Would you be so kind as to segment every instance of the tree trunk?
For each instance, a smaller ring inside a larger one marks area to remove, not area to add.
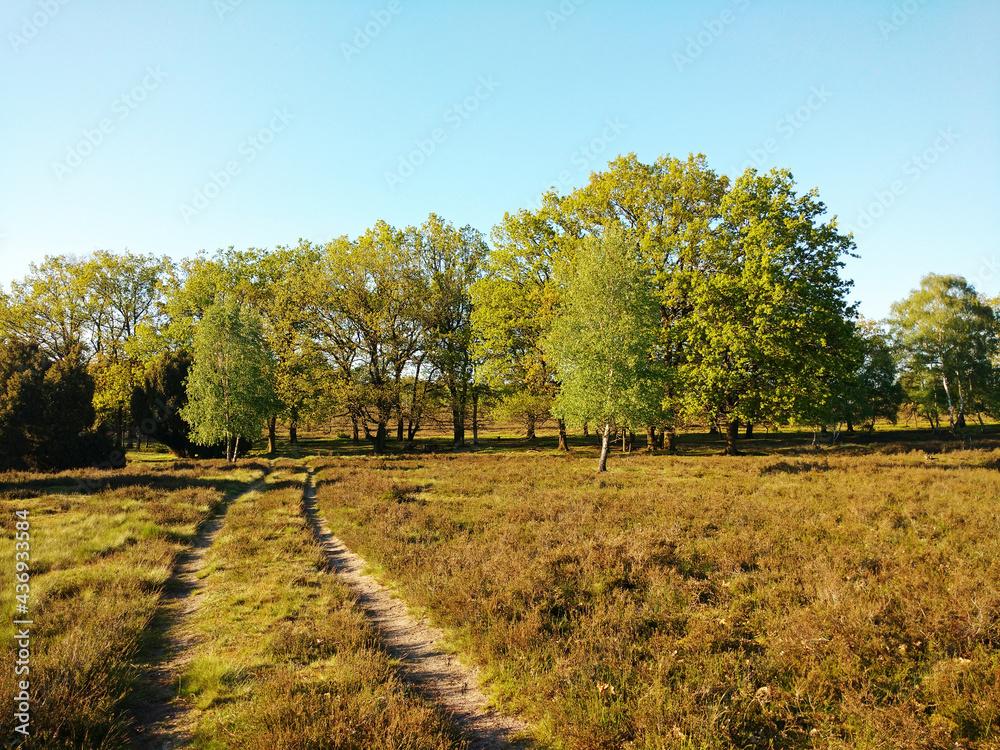
[[[234,440],[233,447],[232,457],[231,462],[236,463],[238,455],[239,448],[239,444],[240,436],[237,434]]]
[[[732,419],[727,423],[726,430],[726,442],[725,455],[738,455],[738,451],[736,445],[738,437],[739,427],[739,420]]]
[[[297,424],[293,421],[289,426],[289,444],[293,445],[297,444]]]
[[[535,440],[536,436],[535,432],[536,418],[532,415],[528,420],[527,426],[526,439],[527,441],[531,441]]]
[[[380,418],[374,438],[373,451],[375,455],[381,455],[385,453],[385,448],[387,433],[387,420]]]
[[[847,434],[852,434],[855,432],[852,420],[848,419],[847,421],[846,419],[846,430]]]
[[[661,440],[661,447],[665,448],[668,452],[672,453],[676,452],[676,431],[673,426],[663,429],[660,436]]]
[[[558,421],[559,438],[558,439],[558,450],[568,452],[566,428],[566,424],[564,420],[560,418]]]
[[[747,423],[745,427],[745,438],[753,438],[753,423]]]
[[[647,449],[652,452],[656,450],[657,446],[657,432],[654,425],[647,425]]]
[[[589,434],[589,425],[588,421],[584,421],[583,426],[583,436],[588,438]]]
[[[719,431],[719,427],[716,421],[714,419],[710,426],[709,431],[709,435],[717,434]]]
[[[360,438],[359,437],[359,429],[357,416],[351,416],[352,428],[352,439],[353,443],[358,443]]]
[[[602,436],[601,451],[599,460],[598,473],[602,473],[606,472],[606,466],[609,447],[610,429],[610,422],[604,425]]]
[[[396,440],[401,443],[403,441],[404,429],[404,420],[401,414],[397,421]]]
[[[947,400],[949,413],[949,427],[953,430],[955,426],[955,412],[950,393],[948,377],[942,374],[942,381]]]
[[[268,453],[272,455],[276,452],[276,415],[272,414],[268,422]]]
[[[453,442],[456,447],[464,446],[465,436],[465,418],[464,407],[457,388],[451,386],[450,390],[452,411],[453,431]]]
[[[472,428],[473,430],[473,446],[479,446],[478,431],[478,407],[479,395],[478,390],[474,386],[472,399],[473,403]]]

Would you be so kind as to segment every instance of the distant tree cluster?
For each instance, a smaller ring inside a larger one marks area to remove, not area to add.
[[[847,298],[851,285],[840,273],[855,244],[826,213],[815,189],[799,195],[789,172],[748,170],[734,181],[713,172],[700,154],[683,160],[665,156],[648,165],[628,154],[566,196],[549,190],[537,210],[507,214],[493,230],[490,244],[472,227],[457,228],[432,213],[422,226],[398,229],[381,221],[358,237],[265,250],[230,248],[179,262],[131,253],[48,257],[0,298],[0,335],[4,367],[31,377],[8,375],[0,424],[6,465],[25,465],[28,453],[56,462],[56,450],[32,447],[47,433],[70,442],[105,431],[120,448],[150,435],[181,456],[237,456],[265,431],[273,452],[278,421],[287,425],[292,443],[302,422],[339,418],[381,454],[390,440],[410,443],[427,421],[446,413],[456,445],[475,439],[482,412],[522,423],[530,440],[539,424],[554,417],[565,449],[567,425],[592,426],[603,439],[602,471],[611,435],[645,431],[649,446],[673,450],[678,429],[699,425],[726,434],[726,452],[736,453],[740,431],[791,423],[850,430],[904,414],[960,429],[970,415],[1000,415],[997,302],[983,299],[960,277],[931,276],[882,323],[862,320]],[[76,395],[18,396],[73,375]],[[74,415],[61,431],[41,426],[56,407]],[[13,415],[29,401],[42,410],[30,418]]]

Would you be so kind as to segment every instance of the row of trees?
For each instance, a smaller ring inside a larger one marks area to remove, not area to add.
[[[206,444],[232,458],[266,427],[273,450],[277,420],[288,423],[293,442],[299,422],[341,416],[380,453],[391,437],[410,442],[432,413],[445,409],[458,444],[484,405],[501,417],[523,421],[529,439],[543,420],[556,418],[564,448],[567,425],[593,426],[607,442],[613,430],[645,430],[650,445],[673,449],[678,428],[696,422],[725,431],[727,452],[736,453],[739,428],[790,423],[860,425],[897,417],[902,403],[937,427],[946,413],[952,426],[962,427],[966,414],[998,413],[996,301],[982,300],[962,278],[931,276],[881,324],[862,320],[847,298],[851,283],[841,277],[844,259],[854,251],[853,240],[829,220],[815,190],[799,195],[788,171],[746,172],[734,181],[711,170],[701,155],[682,160],[665,156],[648,165],[631,155],[618,158],[571,194],[546,193],[538,210],[507,214],[493,230],[491,246],[472,227],[457,228],[432,214],[422,226],[397,229],[381,221],[359,237],[263,250],[224,250],[178,263],[131,253],[48,258],[0,299],[0,334],[5,342],[30,342],[51,361],[76,360],[93,378],[95,416],[124,444],[139,427],[182,453],[204,455]]]

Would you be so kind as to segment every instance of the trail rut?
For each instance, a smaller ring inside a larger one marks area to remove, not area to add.
[[[527,734],[528,725],[514,718],[499,714],[489,709],[476,670],[467,667],[442,650],[444,632],[423,620],[418,620],[410,616],[404,603],[391,595],[389,590],[364,572],[366,563],[331,533],[316,505],[313,471],[309,469],[304,498],[305,513],[333,569],[355,594],[366,613],[377,629],[388,652],[400,660],[404,678],[427,697],[443,706],[454,722],[471,737],[470,750],[502,750],[527,747],[514,739],[520,734]]]
[[[133,746],[147,750],[171,750],[189,745],[194,724],[191,708],[177,700],[178,680],[190,661],[190,650],[197,638],[190,625],[191,617],[201,604],[198,574],[203,567],[205,555],[222,526],[229,508],[233,502],[260,488],[265,481],[261,478],[241,492],[224,500],[211,518],[202,525],[192,546],[180,556],[167,587],[154,623],[154,635],[162,645],[151,650],[141,682],[145,687],[144,694],[131,709],[135,718]]]

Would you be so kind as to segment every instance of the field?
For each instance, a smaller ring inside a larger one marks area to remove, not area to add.
[[[316,471],[318,508],[332,530],[416,613],[443,627],[455,658],[479,668],[496,705],[530,724],[529,748],[996,748],[1000,741],[1000,448],[986,436],[972,448],[901,433],[875,444],[808,450],[802,437],[754,439],[752,455],[721,458],[692,440],[680,454],[615,454],[606,475],[596,477],[594,446],[579,439],[568,455],[493,438],[479,450],[368,457],[343,440],[306,440],[286,458],[237,464],[134,463],[123,473],[101,473],[102,489],[83,493],[73,474],[0,476],[0,493],[7,518],[0,557],[12,568],[15,510],[28,508],[32,520],[33,710],[37,747],[141,747],[145,673],[158,657],[175,567],[224,498],[233,498],[200,568],[199,602],[183,624],[185,653],[171,701],[184,712],[180,728],[191,747],[457,748],[469,741],[434,702],[405,684],[359,604],[328,568],[302,511],[305,466]],[[1,601],[6,639],[15,606],[7,577]],[[14,683],[8,667],[0,675],[0,697],[10,705]],[[268,471],[255,492],[239,494]]]

